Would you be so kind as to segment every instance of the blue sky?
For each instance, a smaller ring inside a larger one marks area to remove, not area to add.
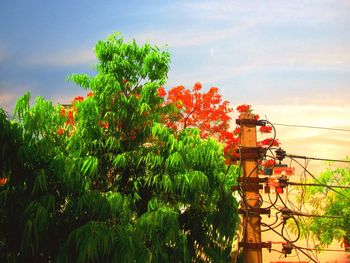
[[[85,73],[94,74],[93,66],[96,62],[93,49],[96,42],[114,32],[121,32],[127,41],[134,38],[141,44],[147,42],[170,49],[172,61],[167,88],[182,84],[190,88],[198,80],[207,88],[215,85],[233,106],[244,103],[252,104],[259,114],[277,123],[309,124],[350,129],[350,40],[350,0],[324,0],[266,1],[256,0],[246,1],[222,0],[208,1],[204,0],[156,1],[87,1],[1,0],[0,5],[0,106],[11,111],[17,98],[28,90],[35,96],[40,95],[55,102],[69,103],[74,96],[86,94],[83,90],[64,80],[70,73]],[[295,153],[303,154],[324,152],[327,157],[341,158],[349,154],[350,140],[348,134],[293,130],[280,127],[277,132],[280,140]]]
[[[93,49],[96,42],[114,32],[121,32],[128,41],[135,38],[138,43],[149,42],[169,49],[172,61],[167,88],[183,84],[189,88],[199,80],[206,88],[216,86],[233,107],[245,103],[252,104],[258,113],[273,122],[350,129],[350,0],[344,0],[248,0],[218,0],[140,1],[82,0],[78,1],[16,0],[0,0],[0,106],[11,111],[17,98],[28,90],[35,96],[40,95],[55,102],[69,103],[74,96],[87,94],[83,90],[64,80],[71,73],[94,73],[92,67],[96,62]],[[349,133],[323,130],[290,128],[277,126],[277,135],[287,153],[324,158],[342,159],[349,155],[350,143]],[[312,160],[308,166],[311,172],[323,170],[324,164]]]
[[[80,89],[65,81],[65,77],[71,73],[87,72],[93,74],[92,66],[95,62],[93,48],[97,40],[105,38],[107,34],[117,31],[121,32],[127,39],[135,38],[140,44],[146,41],[168,48],[172,55],[171,68],[167,87],[184,84],[190,87],[197,81],[201,81],[206,87],[215,86],[219,87],[225,97],[235,105],[240,103],[261,104],[284,104],[303,105],[307,104],[346,105],[350,94],[350,1],[344,1],[197,1],[67,1],[1,0],[0,8],[0,106],[10,109],[17,97],[27,90],[55,101],[69,100],[73,96],[81,93]]]

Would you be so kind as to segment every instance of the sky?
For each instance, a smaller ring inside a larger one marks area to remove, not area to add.
[[[97,41],[114,32],[121,32],[127,41],[134,39],[141,44],[147,42],[169,50],[171,54],[171,65],[166,88],[181,85],[191,88],[195,82],[200,81],[207,88],[217,86],[224,98],[230,101],[233,107],[243,103],[251,104],[259,115],[268,118],[271,122],[304,125],[311,125],[350,129],[350,15],[350,0],[327,0],[263,1],[259,0],[243,1],[226,0],[132,1],[88,1],[0,0],[0,106],[11,112],[17,98],[28,90],[34,96],[42,96],[55,102],[68,103],[75,96],[87,93],[66,80],[66,76],[72,73],[83,73],[94,74],[93,67],[96,61],[93,49]],[[311,129],[277,127],[277,138],[293,153],[345,159],[350,151],[350,133]]]

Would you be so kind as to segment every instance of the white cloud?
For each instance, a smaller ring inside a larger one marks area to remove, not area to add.
[[[197,18],[216,21],[230,21],[245,20],[243,21],[255,20],[259,24],[283,24],[288,23],[307,24],[312,25],[326,22],[327,21],[345,19],[348,17],[348,13],[347,9],[349,6],[346,2],[342,3],[339,1],[324,1],[316,3],[312,1],[258,1],[260,0],[246,1],[218,0],[216,1],[183,1],[176,5],[177,9],[182,8],[183,10],[188,12],[188,14]]]
[[[27,64],[35,65],[54,66],[52,67],[59,66],[57,67],[64,66],[69,66],[89,64],[95,62],[96,58],[92,48],[83,48],[79,49],[73,49],[56,52],[51,51],[49,54],[49,52],[43,53],[35,54],[26,59]]]
[[[154,43],[161,46],[168,45],[172,48],[185,48],[198,46],[202,46],[221,41],[229,38],[248,27],[249,25],[239,26],[226,29],[214,30],[203,30],[203,28],[193,28],[183,31],[177,31],[176,29],[168,30],[170,29],[149,32],[143,33],[138,34],[135,38],[139,41],[144,42],[149,42]]]

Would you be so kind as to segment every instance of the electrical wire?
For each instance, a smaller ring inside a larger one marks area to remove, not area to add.
[[[291,182],[287,182],[288,185],[301,186],[321,186],[321,187],[325,186],[324,184],[308,183],[303,183]],[[334,185],[329,185],[327,186],[333,188],[350,189],[350,186],[346,186]]]
[[[302,202],[300,202],[300,208],[296,211],[297,206],[290,201],[287,194],[285,202],[276,190],[276,199],[272,200],[269,192],[269,206],[265,208],[278,211],[273,215],[276,217],[270,225],[261,221],[261,226],[267,229],[261,229],[261,232],[272,231],[280,236],[294,248],[295,248],[296,256],[300,259],[298,251],[303,254],[313,262],[317,262],[317,253],[313,254],[314,249],[301,247],[294,244],[300,239],[301,231],[299,224],[299,220],[304,221],[303,217],[313,217],[336,218],[343,218],[345,217],[338,216],[318,215],[303,213],[302,210]],[[329,161],[350,163],[350,161],[308,157],[295,155],[286,155],[291,161],[289,162],[294,162],[304,168],[304,179],[300,179],[302,183],[292,182],[287,182],[287,185],[292,186],[303,186],[304,188],[307,186],[318,186],[325,187],[341,195],[350,200],[349,198],[345,196],[340,192],[333,188],[343,188],[345,189],[350,188],[350,186],[326,185],[321,183],[315,176],[310,173],[306,167],[309,160]],[[245,189],[250,177],[257,171],[261,160],[258,161],[253,170],[246,176],[242,162],[242,154],[240,154],[240,172],[243,168],[243,182],[240,184],[239,191],[246,209],[245,214],[246,217],[252,214],[259,216],[261,215],[257,212],[249,211],[249,208],[254,208],[261,207],[264,201],[259,193],[259,201],[256,207],[248,204],[249,203],[246,196],[246,191]],[[266,158],[268,152],[270,152],[272,156],[268,156],[276,161],[276,158],[271,150],[273,142],[276,138],[276,130],[273,123],[264,120],[264,122],[272,126],[274,133],[274,137],[269,146],[265,148],[265,151],[261,158]],[[292,239],[286,229],[286,221],[290,218],[292,218],[296,227],[296,237]],[[280,223],[278,215],[282,212],[281,208],[277,207],[277,203],[279,200],[287,209],[287,217],[284,216],[282,221]],[[247,243],[247,221],[245,220],[243,231],[243,241]],[[306,174],[310,175],[319,184],[306,183]],[[304,166],[296,160],[297,159],[305,159],[305,164]],[[271,251],[275,251],[287,255],[282,251],[271,249]],[[276,228],[280,227],[282,224],[281,232],[277,231]],[[292,210],[288,208],[287,203],[294,209]]]
[[[339,216],[323,215],[309,214],[299,213],[301,212],[292,211],[293,215],[304,217],[315,217],[322,218],[326,218],[343,219],[348,217],[343,216]]]
[[[315,248],[309,248],[301,247],[297,246],[300,248],[306,250],[313,251],[317,251],[332,252],[340,252],[349,253],[349,251],[342,250],[338,249],[331,249]]]
[[[270,190],[268,193],[269,200],[271,205],[263,209],[269,209],[274,206],[276,205],[274,204],[276,204],[278,200],[278,196],[276,195],[275,201],[272,202],[270,194]]]
[[[297,249],[301,252],[312,261],[316,263],[317,263],[317,261],[311,257],[311,256],[304,252],[302,247],[296,246],[295,244],[291,243],[290,243],[293,247]],[[270,226],[264,224],[264,226],[266,226],[270,228],[270,230],[274,232],[278,235],[282,237],[285,241],[289,242],[288,238],[287,241],[284,236],[279,233],[279,232],[274,229],[275,228],[269,227]]]
[[[288,237],[288,238],[285,237],[283,233],[284,233],[285,221],[283,221],[279,224],[276,227],[275,223],[279,221],[277,216],[280,211],[276,205],[277,202],[272,202],[271,198],[269,193],[269,200],[271,204],[271,207],[274,207],[278,211],[276,214],[277,221],[276,221],[269,225],[263,222],[263,226],[267,227],[268,229],[262,231],[267,231],[272,230],[275,232],[277,232],[273,229],[276,228],[282,224],[281,234],[278,233],[282,238],[288,242],[292,243],[292,244],[299,240],[301,234],[299,224],[297,220],[294,216],[295,215],[290,215],[290,218],[294,218],[293,219],[297,227],[297,237],[293,240],[292,241],[287,231],[286,233]],[[287,207],[286,202],[287,202],[289,201],[287,196],[287,199],[285,203],[282,198],[280,196],[278,192],[276,192],[276,198],[280,200],[285,207]],[[315,262],[317,262],[317,261],[313,259],[314,258],[306,253],[307,252],[302,251],[301,252],[310,259]],[[296,251],[296,255],[300,261],[299,253],[297,253],[298,248]],[[276,158],[273,153],[272,157],[275,161],[276,159]]]
[[[285,124],[277,123],[273,123],[273,125],[280,126],[290,127],[301,128],[308,128],[317,129],[330,130],[337,131],[350,132],[350,130],[348,129],[337,128],[325,127],[316,126],[302,125]]]
[[[290,239],[289,237],[289,242],[294,243],[298,241],[300,237],[301,233],[299,224],[297,220],[296,219],[293,214],[290,214],[290,218],[292,218],[294,220],[295,224],[297,227],[297,236],[292,242]],[[281,202],[284,206],[286,209],[287,207],[287,206],[285,202],[283,200],[279,193],[276,193],[278,196]],[[282,236],[284,236],[283,233],[285,228],[285,224],[283,224],[282,227],[281,232]],[[280,209],[279,211],[283,214],[283,213]]]
[[[244,176],[245,178],[245,180],[242,185],[242,189],[244,188],[247,182],[249,177],[259,168],[259,163],[263,157],[267,155],[265,154],[270,150],[273,145],[274,140],[275,142],[276,136],[276,130],[272,123],[270,121],[266,120],[259,120],[267,125],[266,124],[266,123],[270,124],[273,129],[274,133],[273,139],[271,141],[269,145],[265,148],[265,152],[261,155],[264,156],[259,160],[258,160],[257,164],[254,168],[250,173],[248,176]],[[241,153],[240,156],[240,164],[242,163],[241,160]],[[240,147],[239,149],[241,149]]]
[[[290,158],[293,160],[305,170],[313,179],[324,187],[325,187],[334,192],[342,196],[350,202],[350,198],[338,191],[332,188],[332,187],[325,184],[324,184],[317,179],[310,171],[299,162],[292,157],[288,156]]]
[[[323,158],[310,157],[298,155],[288,154],[286,154],[286,157],[294,158],[296,159],[300,159],[313,160],[322,161],[337,162],[350,163],[350,160],[341,160],[337,159]]]

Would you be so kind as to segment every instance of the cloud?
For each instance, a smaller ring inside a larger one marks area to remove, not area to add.
[[[328,106],[306,105],[302,106],[296,105],[268,105],[263,104],[259,105],[253,105],[254,113],[259,114],[262,120],[266,118],[271,122],[275,124],[276,132],[276,137],[281,143],[281,147],[289,154],[312,157],[330,159],[344,160],[346,156],[350,156],[350,143],[349,132],[296,127],[288,127],[277,125],[278,124],[302,125],[335,128],[350,129],[350,120],[348,117],[350,114],[350,106]],[[324,161],[310,161],[308,164],[308,169],[315,174],[324,170],[328,164]],[[296,175],[303,171],[298,165],[287,158],[282,162],[296,168]],[[258,132],[258,141],[272,135],[262,135]],[[232,124],[234,128],[234,121],[238,116],[236,110],[233,115]],[[339,163],[335,163],[334,166],[339,166]],[[304,160],[298,160],[303,164]]]
[[[225,40],[234,40],[230,43],[236,43],[233,37],[240,33],[251,32],[258,35],[268,29],[273,29],[286,30],[283,32],[274,32],[276,36],[269,36],[269,39],[277,36],[282,33],[287,36],[293,31],[308,29],[311,34],[318,33],[318,27],[321,31],[323,25],[329,26],[331,25],[336,26],[339,30],[344,24],[344,34],[349,21],[348,14],[349,6],[344,3],[331,1],[326,1],[316,4],[309,1],[254,1],[241,1],[219,0],[217,1],[178,1],[173,3],[168,9],[170,25],[172,20],[178,21],[176,25],[169,26],[169,23],[157,25],[158,31],[143,31],[139,34],[138,38],[155,41],[155,43],[168,44],[172,47],[189,47],[209,44]],[[245,44],[244,38],[242,40],[241,44]],[[186,25],[181,24],[185,19]],[[308,35],[304,35],[308,39]]]
[[[324,1],[317,4],[311,1],[275,1],[271,0],[262,2],[258,0],[247,1],[216,0],[218,1],[187,1],[181,2],[176,5],[176,9],[181,8],[186,11],[195,18],[213,21],[235,21],[239,20],[243,21],[255,20],[259,24],[287,24],[292,23],[313,25],[331,21],[332,20],[339,20],[348,18],[348,13],[347,9],[349,6],[346,2],[334,1]]]
[[[205,30],[204,32],[202,28],[192,28],[185,30],[171,29],[167,29],[155,31],[151,31],[144,33],[140,33],[135,37],[138,41],[145,42],[150,42],[161,46],[168,45],[172,48],[187,48],[191,47],[202,46],[218,42],[229,38],[248,27],[249,25],[244,26],[225,29],[215,30]]]
[[[174,78],[191,82],[200,80],[204,82],[217,83],[225,82],[236,78],[243,75],[251,79],[258,73],[265,72],[265,73],[272,72],[276,74],[279,72],[294,72],[295,78],[303,72],[318,72],[323,71],[323,75],[330,71],[350,71],[350,53],[343,51],[330,53],[318,52],[310,53],[306,51],[304,52],[284,54],[283,56],[267,54],[261,56],[246,58],[246,61],[241,62],[234,62],[235,53],[226,53],[226,58],[218,59],[215,61],[211,61],[190,71],[182,71],[181,69],[174,68],[172,69],[178,72],[170,72],[170,83]],[[217,57],[219,51],[216,49],[209,49],[209,55],[212,57]],[[332,88],[341,88],[335,81]],[[232,57],[232,60],[226,59]],[[345,90],[350,87],[346,86]],[[279,85],[277,82],[275,85]]]
[[[350,130],[350,106],[331,106],[309,105],[305,106],[293,105],[276,106],[270,105],[253,105],[255,111],[263,118],[267,117],[270,122],[277,124],[275,126],[277,133],[277,137],[281,142],[284,149],[291,154],[323,158],[338,159],[343,159],[350,154],[350,143],[349,132],[297,127],[291,127],[279,126],[278,124],[289,124],[303,126],[310,126],[334,128],[338,128]]]
[[[25,62],[30,65],[44,66],[57,67],[67,66],[86,65],[90,64],[96,61],[96,58],[92,48],[81,48],[79,49],[73,49],[56,52],[52,51],[44,53],[35,54],[27,58]]]

